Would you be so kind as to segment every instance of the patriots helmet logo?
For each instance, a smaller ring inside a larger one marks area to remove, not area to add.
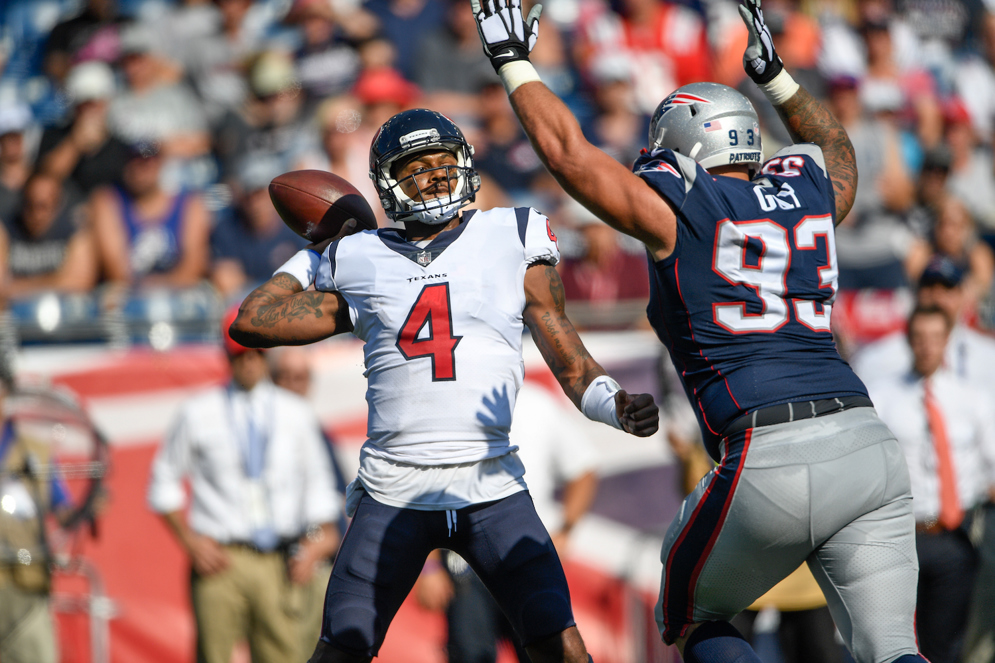
[[[710,104],[709,100],[693,94],[678,91],[673,93],[663,101],[659,109],[659,116],[665,115],[669,111],[677,106],[695,104],[695,103]]]

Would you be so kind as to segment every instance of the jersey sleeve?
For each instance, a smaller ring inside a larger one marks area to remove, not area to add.
[[[316,290],[331,292],[339,289],[335,281],[335,263],[337,251],[340,240],[336,240],[328,245],[322,254],[317,268],[314,280],[314,285]]]
[[[336,258],[341,240],[338,239],[328,245],[320,258],[314,280],[314,286],[315,290],[327,292],[339,292],[347,304],[350,319],[354,327],[354,333],[359,320],[359,312],[352,296],[342,290],[342,286],[336,282]]]
[[[835,191],[826,164],[822,150],[817,145],[809,143],[800,143],[787,146],[776,153],[763,164],[762,171],[763,175],[777,175],[783,177],[802,177],[813,185],[822,194],[828,199],[828,204],[834,219],[836,219],[835,198]]]
[[[683,207],[698,175],[698,166],[696,161],[666,148],[650,152],[645,152],[636,160],[632,172],[643,179],[678,211]]]
[[[520,237],[524,246],[525,260],[530,265],[540,261],[546,261],[554,265],[558,264],[560,255],[555,235],[552,230],[547,217],[532,208],[516,208],[515,211],[518,223]]]

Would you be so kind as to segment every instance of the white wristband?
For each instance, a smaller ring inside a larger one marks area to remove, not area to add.
[[[283,272],[295,277],[305,290],[313,283],[321,259],[321,255],[315,251],[310,249],[302,249],[293,256],[274,272],[274,276],[278,273]]]
[[[501,66],[499,70],[499,75],[504,85],[508,95],[520,86],[526,83],[536,81],[541,82],[541,79],[532,64],[527,61],[515,61]]]
[[[586,390],[581,400],[581,410],[586,417],[592,420],[601,422],[621,430],[622,426],[618,418],[615,400],[615,394],[622,389],[617,382],[606,374],[595,379]]]
[[[800,86],[790,75],[785,68],[769,82],[759,86],[773,105],[778,106],[783,104],[797,92]]]

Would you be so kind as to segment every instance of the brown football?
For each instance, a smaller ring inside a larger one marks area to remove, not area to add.
[[[320,242],[339,233],[344,223],[350,219],[356,219],[357,223],[352,232],[378,228],[373,210],[360,192],[346,180],[329,172],[318,170],[299,170],[285,173],[273,179],[269,186],[269,192],[273,205],[285,223],[296,233],[311,242]]]

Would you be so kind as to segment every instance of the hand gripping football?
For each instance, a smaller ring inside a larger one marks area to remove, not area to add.
[[[350,219],[356,219],[356,224],[351,232],[377,228],[377,222],[373,210],[359,191],[346,180],[329,172],[318,170],[299,170],[282,174],[272,180],[269,186],[269,192],[273,205],[283,220],[294,232],[311,242],[316,243],[340,234],[344,224]]]

